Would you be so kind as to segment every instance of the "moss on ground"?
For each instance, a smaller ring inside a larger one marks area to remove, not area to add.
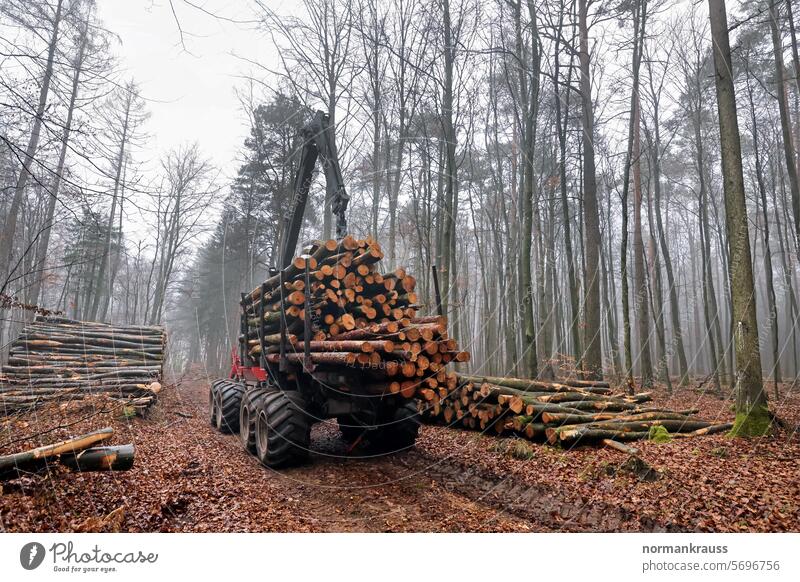
[[[727,436],[734,437],[751,437],[764,436],[770,433],[772,421],[771,416],[767,408],[761,406],[755,407],[755,406],[746,411],[737,413],[735,419],[734,424]]]
[[[654,425],[650,427],[648,433],[648,440],[658,443],[664,443],[671,442],[672,438],[668,430],[664,426],[660,425]]]

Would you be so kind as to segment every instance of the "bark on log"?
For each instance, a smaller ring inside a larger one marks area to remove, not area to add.
[[[134,466],[135,452],[133,443],[124,445],[88,448],[76,454],[64,455],[59,459],[62,464],[75,471],[124,471],[129,470]]]
[[[608,439],[606,438],[601,441],[604,445],[608,447],[633,456],[637,456],[640,450],[612,439]]]
[[[567,392],[575,390],[575,386],[571,386],[565,383],[552,382],[548,382],[537,380],[501,377],[462,375],[464,379],[478,383],[484,382],[516,389],[526,391],[532,390],[537,391],[552,391]],[[612,391],[606,386],[588,384],[588,386],[584,386],[582,391],[600,394],[608,394]]]

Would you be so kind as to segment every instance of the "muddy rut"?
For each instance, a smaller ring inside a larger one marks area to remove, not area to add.
[[[543,475],[540,483],[469,466],[468,455],[499,455],[491,446],[495,440],[487,437],[468,439],[465,446],[444,447],[438,442],[439,433],[454,432],[440,427],[423,427],[417,449],[387,456],[364,458],[348,456],[335,423],[320,423],[312,430],[312,457],[309,465],[278,472],[265,468],[242,450],[236,436],[218,434],[208,423],[207,379],[193,378],[180,382],[171,401],[163,403],[165,418],[190,414],[166,425],[167,432],[155,444],[154,457],[175,458],[158,448],[176,448],[189,452],[185,468],[169,471],[166,477],[176,483],[170,488],[178,492],[184,484],[187,492],[176,502],[167,502],[160,526],[166,529],[189,530],[206,529],[244,531],[576,531],[665,529],[658,524],[637,522],[627,511],[602,504],[567,498]],[[206,496],[217,503],[203,509],[198,499]]]

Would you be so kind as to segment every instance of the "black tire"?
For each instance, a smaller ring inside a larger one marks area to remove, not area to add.
[[[412,403],[407,403],[392,411],[386,423],[375,431],[369,433],[369,443],[371,450],[375,452],[388,453],[400,452],[414,447],[421,423],[419,413],[416,406]]]
[[[241,401],[245,391],[245,385],[240,383],[227,380],[216,383],[218,395],[214,407],[215,411],[214,422],[214,426],[221,432],[227,434],[239,432],[239,414]]]
[[[216,428],[216,420],[218,415],[219,399],[219,389],[220,385],[228,381],[220,379],[213,382],[209,389],[209,421],[211,425]]]
[[[258,410],[265,396],[269,393],[271,389],[262,387],[258,387],[251,390],[247,390],[241,402],[240,410],[239,431],[240,441],[245,449],[252,454],[256,454],[255,431],[255,423]]]
[[[256,455],[260,462],[269,468],[280,468],[300,464],[308,460],[309,452],[311,423],[306,413],[306,402],[297,391],[283,391],[272,389],[259,401],[255,429]]]

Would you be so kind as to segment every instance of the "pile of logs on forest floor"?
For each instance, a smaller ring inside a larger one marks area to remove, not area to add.
[[[445,370],[447,363],[469,361],[469,352],[460,351],[455,340],[448,337],[445,318],[436,316],[418,317],[418,299],[415,292],[416,280],[401,267],[384,275],[378,269],[383,254],[379,244],[371,238],[361,240],[346,235],[342,240],[315,241],[287,267],[241,298],[244,317],[241,339],[244,355],[251,365],[279,365],[282,358],[294,369],[323,372],[358,371],[365,391],[374,395],[395,394],[407,399],[416,396],[423,398],[444,397],[456,387],[456,374]],[[285,343],[281,346],[282,328]]]
[[[698,410],[674,411],[647,405],[652,399],[648,392],[632,395],[614,394],[607,382],[576,380],[563,380],[559,382],[503,377],[485,377],[459,374],[456,390],[433,403],[420,401],[419,408],[424,418],[431,422],[436,422],[501,434],[516,434],[532,439],[545,439],[552,444],[568,445],[642,440],[650,438],[655,427],[663,427],[673,437],[694,436],[721,432],[732,428],[730,423],[717,424],[694,417]]]
[[[32,409],[45,402],[66,399],[75,400],[96,394],[105,394],[136,412],[141,412],[154,403],[160,390],[166,338],[164,328],[157,326],[120,326],[102,323],[77,321],[55,316],[38,316],[23,329],[21,335],[12,343],[7,364],[0,371],[0,416]]]
[[[0,481],[12,479],[41,472],[58,463],[74,471],[121,471],[130,469],[134,462],[134,446],[130,444],[113,446],[95,446],[113,436],[113,429],[109,427],[70,439],[13,454],[0,456]]]

